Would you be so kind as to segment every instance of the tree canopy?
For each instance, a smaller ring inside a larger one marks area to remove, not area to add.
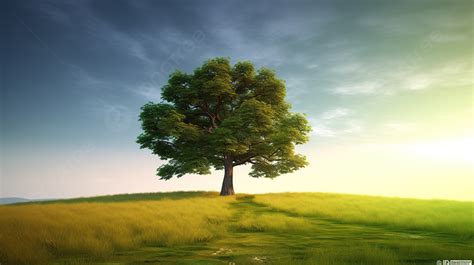
[[[158,168],[157,173],[163,180],[191,173],[200,174],[209,174],[211,169],[226,169],[225,177],[230,174],[232,179],[232,167],[251,163],[250,177],[259,177],[274,178],[282,174],[292,172],[307,165],[305,157],[295,152],[295,145],[307,142],[310,128],[304,115],[290,112],[290,106],[285,100],[285,82],[277,78],[273,70],[262,68],[256,71],[252,63],[247,61],[239,62],[232,66],[228,58],[215,58],[209,60],[189,74],[177,70],[170,75],[168,82],[162,89],[162,103],[149,102],[143,106],[140,116],[143,132],[137,140],[141,148],[147,148],[167,162]]]

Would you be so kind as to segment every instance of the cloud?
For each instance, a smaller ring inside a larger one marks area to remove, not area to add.
[[[439,88],[454,88],[467,86],[471,85],[473,81],[472,77],[474,73],[472,66],[467,60],[463,59],[444,62],[438,62],[438,65],[432,65],[428,66],[420,60],[395,62],[396,64],[388,62],[385,67],[373,65],[368,65],[360,68],[350,67],[346,68],[344,75],[347,78],[338,78],[339,75],[334,76],[334,81],[329,81],[329,92],[336,95],[347,96],[370,95],[378,95],[389,96],[398,94],[407,91],[415,91]]]
[[[139,85],[137,89],[134,88],[132,91],[133,91],[140,95],[149,101],[155,102],[159,102],[161,99],[161,89],[158,87],[150,83],[147,83],[140,86]]]
[[[414,76],[407,79],[405,86],[406,89],[411,90],[420,90],[428,88],[429,86],[433,84],[434,81],[432,77],[428,75],[416,75],[418,76]]]
[[[100,79],[92,75],[87,71],[83,68],[80,67],[76,65],[70,65],[72,72],[72,74],[76,82],[82,87],[97,89],[98,88],[103,88],[106,83],[108,83],[103,80],[100,80]]]
[[[135,114],[136,114],[134,109],[133,112],[130,108],[124,105],[110,102],[102,99],[96,98],[98,99],[88,100],[83,102],[84,111],[94,116],[101,121],[103,127],[109,131],[116,133],[128,130],[131,128]]]
[[[145,41],[139,36],[133,36],[126,32],[118,30],[113,27],[108,23],[100,18],[96,16],[90,15],[85,26],[86,27],[86,31],[94,37],[106,43],[111,47],[124,51],[124,54],[137,59],[144,64],[148,66],[154,66],[155,60],[149,56],[148,51],[145,45]]]
[[[353,111],[349,109],[340,107],[338,107],[331,110],[329,110],[321,114],[321,119],[324,120],[330,120],[339,118],[347,116],[353,113]]]
[[[471,85],[473,81],[472,77],[473,71],[472,67],[467,61],[454,61],[435,68],[419,73],[415,73],[410,76],[407,72],[405,78],[403,78],[403,74],[400,74],[397,80],[400,84],[400,88],[406,90],[421,90],[435,88],[453,88]]]
[[[312,133],[317,136],[323,137],[334,138],[339,137],[337,138],[346,137],[360,133],[364,130],[364,126],[362,121],[353,117],[355,112],[350,109],[340,107],[336,107],[338,108],[331,109],[324,112],[316,118],[309,118],[310,122],[312,125],[313,129]]]
[[[332,92],[336,94],[347,95],[370,94],[373,94],[377,92],[380,87],[379,83],[372,81],[366,81],[364,82],[352,84],[347,84],[335,87]]]

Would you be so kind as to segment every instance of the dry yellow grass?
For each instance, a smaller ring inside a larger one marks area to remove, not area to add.
[[[230,217],[231,213],[228,203],[233,198],[193,198],[193,199],[104,203],[97,202],[68,204],[62,203],[21,205],[0,207],[0,260],[5,264],[43,264],[58,256],[83,254],[99,258],[106,257],[118,250],[133,249],[143,244],[151,242],[167,246],[203,241],[207,241],[219,234],[224,230],[223,222]]]

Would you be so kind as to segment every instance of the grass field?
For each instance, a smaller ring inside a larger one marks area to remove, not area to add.
[[[106,196],[0,206],[0,261],[1,265],[18,264],[234,264],[434,264],[439,259],[474,259],[474,237],[473,202],[465,202],[434,200],[423,200],[317,193],[288,193],[219,197],[217,193],[197,192],[173,192]]]

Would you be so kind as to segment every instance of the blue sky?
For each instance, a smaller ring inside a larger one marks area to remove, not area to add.
[[[461,150],[450,148],[460,143],[472,143],[473,31],[473,2],[468,1],[303,1],[27,1],[6,0],[2,17],[1,168],[0,196],[49,197],[67,197],[114,193],[201,189],[218,191],[221,181],[221,171],[209,176],[186,176],[181,179],[164,182],[153,176],[161,161],[144,150],[139,150],[135,140],[140,131],[138,116],[140,107],[147,101],[160,101],[160,89],[174,69],[191,71],[206,59],[218,56],[230,57],[232,61],[246,60],[275,69],[279,77],[286,80],[288,100],[296,111],[306,113],[313,126],[311,142],[300,148],[312,162],[310,168],[272,181],[248,179],[245,168],[236,170],[236,192],[264,192],[294,190],[381,194],[418,197],[471,198],[467,190],[459,191],[457,197],[449,194],[472,184],[472,169],[465,165],[465,156],[450,162],[418,158],[396,173],[408,177],[396,176],[379,177],[405,155],[396,152],[379,162],[386,168],[370,169],[375,158],[383,157],[392,151],[415,145],[430,154],[430,145],[439,150],[447,145],[445,156],[458,155]],[[449,177],[436,174],[444,170],[459,172]],[[364,185],[357,186],[353,181],[361,178]],[[346,164],[347,171],[343,172],[336,168]],[[365,158],[354,164],[354,156]],[[387,189],[387,182],[399,188]],[[433,186],[425,183],[435,177]],[[411,182],[417,188],[405,189]]]

